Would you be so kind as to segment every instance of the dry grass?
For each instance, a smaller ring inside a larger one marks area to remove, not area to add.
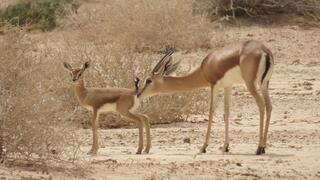
[[[94,12],[89,12],[85,13],[80,17],[81,21],[76,21],[85,27],[87,23],[95,24],[95,34],[91,34],[89,38],[100,39],[94,36],[100,36],[102,43],[114,43],[118,45],[122,45],[125,49],[137,52],[160,52],[169,46],[174,48],[177,50],[188,50],[202,48],[210,48],[210,43],[212,26],[205,17],[198,15],[194,15],[192,10],[193,2],[192,0],[174,0],[176,1],[166,0],[162,1],[136,0],[129,1],[123,0],[111,1],[105,2],[101,8],[100,13]]]
[[[177,50],[191,50],[210,47],[213,43],[210,37],[211,25],[206,19],[201,16],[195,15],[193,1],[178,0],[174,1],[155,1],[139,0],[127,1],[121,0],[105,2],[102,13],[82,14],[82,20],[73,22],[77,25],[77,34],[72,35],[59,31],[55,32],[53,37],[32,38],[32,35],[20,30],[10,28],[1,39],[0,48],[2,66],[0,66],[0,97],[1,129],[0,140],[1,136],[7,155],[24,158],[53,159],[64,157],[75,157],[81,143],[76,136],[76,128],[81,127],[88,127],[89,118],[90,114],[80,107],[74,95],[70,78],[61,65],[64,60],[76,66],[80,66],[84,61],[91,61],[92,66],[84,76],[88,87],[122,87],[133,88],[133,80],[136,75],[143,77],[150,71],[151,67],[161,56],[160,52],[167,47],[173,47]],[[203,114],[207,112],[207,91],[202,91],[171,96],[153,97],[142,104],[140,111],[150,116],[153,124],[162,123],[169,123],[184,120],[194,114]],[[105,115],[100,118],[102,127],[118,127],[129,124],[117,115]],[[181,68],[176,74],[185,74],[189,68]],[[216,37],[214,45],[220,45],[223,40]]]
[[[216,17],[248,15],[253,16],[264,14],[288,13],[294,9],[295,13],[310,16],[318,17],[319,5],[316,0],[305,0],[297,2],[291,0],[279,1],[274,0],[258,1],[252,4],[247,1],[237,1],[230,10],[230,1],[213,1],[205,0],[195,6],[192,0],[167,0],[161,1],[139,0],[120,0],[116,1],[107,1],[96,12],[80,8],[79,11],[88,11],[88,13],[79,13],[78,19],[71,23],[75,26],[67,26],[54,32],[42,34],[31,34],[19,29],[9,27],[0,32],[6,35],[0,37],[0,115],[0,156],[4,146],[4,153],[7,158],[37,160],[48,162],[48,160],[61,160],[74,161],[77,157],[78,153],[83,142],[77,135],[79,128],[88,127],[90,113],[80,107],[73,93],[71,80],[67,72],[62,68],[62,62],[66,61],[75,66],[79,66],[86,61],[91,61],[91,67],[85,74],[85,80],[88,87],[104,87],[108,86],[133,88],[133,80],[136,75],[143,77],[150,71],[151,67],[161,56],[160,52],[167,47],[173,47],[178,51],[187,51],[219,45],[223,42],[222,36],[214,35],[212,25],[202,14],[207,11]],[[208,92],[203,91],[168,96],[154,97],[145,101],[139,111],[149,115],[153,124],[168,123],[185,120],[192,115],[202,115],[208,112],[207,102]],[[100,127],[121,127],[129,124],[117,115],[108,114],[100,117]],[[177,74],[184,74],[190,70],[187,68],[179,68]],[[227,4],[216,4],[219,2],[227,2]]]
[[[208,13],[212,19],[216,19],[222,16],[230,16],[235,18],[243,16],[256,17],[268,15],[277,15],[290,14],[307,17],[316,20],[320,20],[320,0],[302,0],[298,1],[294,0],[200,0],[195,2],[194,6],[197,13]]]
[[[44,160],[53,159],[59,159],[63,157],[74,159],[81,143],[76,135],[76,130],[81,124],[86,127],[90,114],[80,108],[73,92],[70,78],[61,65],[64,60],[76,66],[80,66],[84,61],[91,61],[92,66],[85,74],[88,87],[104,87],[108,86],[133,88],[133,80],[135,75],[142,77],[148,73],[153,63],[158,60],[161,55],[153,55],[149,52],[158,52],[169,46],[178,49],[196,49],[210,46],[210,25],[204,18],[192,15],[191,1],[136,1],[113,1],[107,2],[104,16],[99,18],[87,17],[97,20],[101,18],[105,20],[101,23],[89,23],[79,29],[80,36],[66,36],[62,33],[57,33],[53,41],[45,38],[34,38],[23,30],[19,30],[11,27],[3,30],[6,35],[1,38],[0,48],[2,65],[0,69],[1,82],[0,86],[1,100],[1,133],[7,157]],[[196,112],[205,110],[201,104],[192,104],[192,99],[204,97],[191,95],[161,97],[155,97],[145,102],[140,110],[150,116],[153,123],[165,123],[183,120],[190,115]],[[101,127],[116,127],[129,124],[119,119],[119,115],[105,115],[108,117],[101,117]]]
[[[158,60],[161,55],[142,54],[131,51],[124,51],[122,45],[112,44],[100,44],[98,40],[84,39],[80,36],[75,38],[65,37],[59,40],[51,41],[44,38],[37,40],[24,31],[10,28],[1,40],[7,43],[1,43],[0,48],[2,65],[0,68],[1,86],[1,131],[4,142],[3,143],[7,157],[32,160],[57,160],[64,159],[71,160],[75,159],[82,141],[77,138],[76,131],[80,125],[87,127],[90,114],[80,107],[74,95],[71,81],[69,76],[62,66],[63,61],[69,62],[75,66],[79,66],[86,61],[91,61],[92,66],[85,74],[86,83],[90,87],[104,87],[108,86],[133,88],[133,81],[135,74],[141,77],[149,72],[152,63]],[[202,113],[205,108],[201,104],[191,104],[192,100],[204,97],[192,94],[179,96],[155,97],[145,102],[140,110],[150,116],[153,123],[168,123],[182,120],[198,111]],[[129,124],[117,115],[109,114],[100,118],[102,127],[117,127]],[[83,35],[92,31],[81,31]]]
[[[57,26],[57,20],[70,14],[74,10],[72,0],[20,0],[14,4],[10,5],[4,9],[0,8],[0,27],[5,24],[9,23],[15,26],[26,27],[30,30],[35,29],[47,30],[51,30]]]
[[[72,109],[68,101],[62,101],[70,96],[66,89],[61,86],[61,79],[55,75],[61,70],[55,68],[55,62],[44,61],[45,52],[39,55],[35,54],[37,42],[28,38],[25,32],[15,29],[11,29],[7,35],[1,40],[6,43],[1,43],[0,50],[2,56],[0,57],[2,64],[0,68],[0,72],[1,82],[0,86],[1,114],[1,134],[3,138],[3,143],[8,157],[12,157],[26,159],[35,159],[39,160],[50,159],[58,159],[61,157],[68,157],[71,161],[74,157],[74,153],[78,150],[79,142],[75,135],[75,127],[73,123],[67,121],[68,119],[65,109]]]
[[[91,61],[91,68],[86,71],[85,76],[85,82],[88,87],[119,87],[134,88],[134,84],[133,81],[135,76],[144,77],[149,73],[152,66],[162,55],[155,55],[138,53],[123,50],[122,45],[118,46],[116,44],[110,45],[103,45],[84,39],[77,38],[71,39],[65,38],[63,43],[59,44],[59,48],[48,48],[49,56],[52,55],[56,61],[68,61],[75,66],[79,66],[86,61]],[[185,95],[176,96],[154,97],[144,102],[138,111],[148,114],[149,115],[153,124],[164,123],[168,123],[177,121],[181,121],[192,114],[202,113],[207,109],[203,106],[206,101],[200,101],[204,103],[196,104],[190,103],[195,99],[200,99],[204,100],[203,96],[199,96],[199,94],[189,93],[183,94]],[[128,121],[115,114],[100,115],[100,127],[119,127],[123,125],[128,125]],[[89,115],[91,114],[81,109],[73,119],[77,120],[81,119],[84,127],[89,127]],[[72,84],[67,72],[63,72],[61,75],[64,79],[65,85],[72,93]],[[91,29],[92,31],[81,31],[81,37],[88,33],[90,34],[94,29]],[[73,103],[71,106],[79,106],[75,99],[71,98]],[[186,73],[187,69],[183,71],[179,71],[178,73]],[[57,68],[62,68],[60,63]]]

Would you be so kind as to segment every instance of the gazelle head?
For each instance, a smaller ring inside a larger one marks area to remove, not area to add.
[[[180,61],[176,63],[171,62],[173,61],[171,55],[175,52],[171,49],[166,51],[166,53],[154,67],[150,74],[146,79],[139,93],[138,92],[138,97],[141,96],[147,97],[157,93],[161,91],[161,88],[164,80],[163,77],[172,73],[177,69],[180,62]]]
[[[70,64],[66,62],[63,62],[64,67],[68,70],[71,76],[73,82],[76,82],[83,77],[83,72],[90,66],[89,62],[85,62],[80,68],[72,68]]]

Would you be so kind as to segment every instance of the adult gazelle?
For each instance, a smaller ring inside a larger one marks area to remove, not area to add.
[[[183,76],[169,76],[173,72],[178,68],[178,63],[173,63],[171,56],[174,51],[169,51],[156,65],[138,94],[138,96],[145,97],[159,94],[163,94],[184,91],[188,91],[204,87],[210,87],[211,91],[209,118],[207,131],[204,143],[201,149],[201,153],[205,153],[208,145],[211,130],[214,107],[214,102],[217,98],[220,88],[224,88],[224,110],[225,132],[224,151],[229,152],[229,109],[232,86],[235,84],[245,84],[248,90],[255,99],[260,113],[259,143],[256,154],[260,154],[265,153],[266,143],[272,108],[269,96],[268,87],[274,66],[273,56],[271,51],[262,43],[254,40],[232,44],[219,49],[210,51],[208,55],[203,60],[201,64],[193,71]],[[264,118],[266,110],[266,121],[264,124]],[[257,92],[260,88],[261,93]]]

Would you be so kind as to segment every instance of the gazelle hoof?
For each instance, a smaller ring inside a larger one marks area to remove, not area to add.
[[[256,155],[266,154],[265,153],[265,148],[263,147],[258,147],[257,152],[256,150]]]
[[[143,149],[138,149],[136,153],[137,154],[141,154],[142,150]]]
[[[97,154],[97,150],[91,150],[86,154],[89,155],[96,155]]]
[[[144,153],[148,154],[149,153],[149,149],[145,149],[144,152]]]
[[[200,153],[206,153],[206,148],[201,148],[200,151]]]
[[[229,147],[224,147],[223,152],[229,152]]]

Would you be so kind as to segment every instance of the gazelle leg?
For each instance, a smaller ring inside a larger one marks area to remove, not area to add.
[[[149,117],[145,116],[147,115],[139,114],[135,114],[139,116],[142,121],[144,128],[145,126],[146,134],[146,146],[144,150],[145,153],[149,153],[151,146],[151,140],[150,125],[150,121]]]
[[[224,89],[224,114],[225,130],[225,134],[224,147],[223,151],[225,152],[229,152],[229,117],[230,109],[231,95],[232,87],[227,87],[225,88]]]
[[[263,147],[263,134],[264,120],[265,108],[265,104],[264,100],[259,94],[256,89],[254,85],[250,86],[247,85],[249,91],[255,99],[259,109],[260,117],[259,134],[259,144],[256,153],[258,155],[262,154],[264,148]]]
[[[267,142],[267,137],[269,125],[271,117],[272,107],[269,95],[268,86],[267,84],[265,87],[262,87],[262,94],[264,98],[266,105],[266,120],[264,132],[264,137],[262,145],[263,149],[262,148],[262,153],[265,153],[265,150]]]
[[[136,124],[138,127],[139,131],[139,135],[138,148],[136,154],[141,154],[143,147],[143,126],[142,122],[139,117],[139,116],[128,111],[127,110],[123,111],[119,110],[121,111],[118,111],[120,114],[130,120],[133,120]]]
[[[218,86],[216,86],[212,84],[211,84],[210,101],[209,118],[207,131],[204,143],[200,151],[202,153],[206,153],[206,149],[208,145],[211,132],[212,122],[214,111],[214,104],[218,94],[218,90],[219,90]]]
[[[96,154],[98,150],[99,146],[98,145],[98,138],[97,127],[98,121],[97,123],[98,119],[97,111],[95,108],[93,111],[92,124],[93,140],[92,148],[91,149],[87,154]]]
[[[0,133],[0,163],[2,163],[3,147],[3,140],[2,133]]]

